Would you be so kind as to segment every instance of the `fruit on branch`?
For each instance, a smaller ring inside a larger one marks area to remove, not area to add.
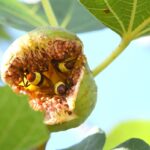
[[[86,59],[83,53],[83,45],[80,39],[76,35],[65,30],[64,29],[47,27],[42,27],[34,30],[19,38],[9,47],[4,56],[2,65],[1,70],[1,75],[4,82],[5,82],[16,92],[25,94],[29,96],[29,104],[34,110],[44,112],[45,116],[44,123],[48,125],[51,131],[58,131],[68,129],[80,125],[89,115],[92,111],[95,105],[97,93],[96,92],[96,86],[91,73],[89,69],[87,64]]]

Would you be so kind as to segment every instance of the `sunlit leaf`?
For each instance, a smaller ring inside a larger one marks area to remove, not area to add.
[[[131,122],[126,122],[119,125],[115,128],[108,134],[106,142],[104,148],[104,150],[106,150],[110,149],[131,138],[139,138],[150,144],[150,121],[129,121]]]
[[[121,144],[112,150],[150,150],[150,146],[145,142],[143,140],[132,138],[134,139],[131,139]]]
[[[30,148],[37,147],[37,146],[42,144],[48,139],[49,135],[47,129],[43,123],[42,124],[43,118],[41,114],[42,113],[37,113],[32,111],[27,103],[26,97],[18,96],[13,93],[8,87],[1,87],[0,90],[0,141],[0,149],[3,150],[26,150]]]
[[[143,35],[148,34],[150,33],[150,0],[80,0],[83,5],[98,19],[104,24],[109,27],[120,35],[123,36],[127,34],[136,38]]]
[[[75,145],[68,148],[62,150],[102,150],[105,142],[105,135],[102,131],[101,133],[99,132],[94,134],[93,134],[89,136],[79,143]]]

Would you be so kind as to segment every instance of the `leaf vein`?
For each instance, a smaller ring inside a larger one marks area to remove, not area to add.
[[[46,21],[41,18],[41,17],[37,15],[31,10],[26,6],[22,5],[18,5],[16,2],[16,7],[20,9],[22,9],[23,13],[24,11],[27,12],[26,14],[31,16],[34,20],[34,21],[32,20],[31,20],[28,18],[24,16],[23,18],[19,12],[17,14],[17,11],[12,9],[13,6],[8,8],[7,4],[5,5],[5,0],[3,4],[3,2],[0,2],[1,5],[0,6],[4,6],[3,5],[5,6],[3,7],[0,8],[3,9],[7,12],[11,12],[9,13],[12,14],[14,13],[14,15],[18,16],[18,17],[27,21],[31,23],[31,21],[33,25],[34,22],[35,20],[38,24],[45,25],[48,23]]]
[[[10,14],[12,14],[16,17],[18,17],[18,18],[28,22],[30,24],[34,26],[37,26],[38,24],[38,23],[34,21],[29,19],[30,18],[23,17],[19,14],[14,11],[14,12],[10,10],[6,9],[4,8],[6,7],[2,8],[1,6],[1,10],[5,10],[3,11],[6,12]]]
[[[150,32],[150,27],[140,32],[136,35],[136,39],[137,38],[149,32]]]
[[[142,31],[146,26],[150,25],[150,17],[149,17],[143,21],[139,26],[134,29],[134,31],[132,31],[132,36],[135,37],[140,33],[138,32],[142,32]]]
[[[104,1],[109,9],[112,13],[116,19],[120,26],[124,34],[126,32],[123,22],[121,21],[116,13],[112,8],[108,2],[108,0],[104,0]]]
[[[129,23],[128,32],[131,32],[133,27],[135,17],[137,5],[137,0],[133,0],[133,5],[131,13],[131,18]]]

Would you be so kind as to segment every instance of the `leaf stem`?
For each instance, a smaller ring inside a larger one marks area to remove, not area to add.
[[[122,53],[129,44],[131,40],[130,36],[129,35],[126,37],[122,38],[121,42],[120,43],[116,49],[108,56],[105,60],[92,71],[94,77],[95,77],[101,72],[109,65]]]
[[[49,0],[42,0],[42,4],[46,15],[47,15],[48,20],[51,26],[56,26],[54,27],[58,26],[58,23],[55,15],[50,2]]]
[[[144,21],[143,20],[143,24],[142,22],[133,32],[132,30],[132,34],[135,38],[140,31],[141,33],[143,29],[150,24],[150,17],[148,18]]]

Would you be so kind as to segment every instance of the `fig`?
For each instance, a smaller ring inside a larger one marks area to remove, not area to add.
[[[23,94],[28,95],[29,99],[29,105],[36,111],[40,111],[44,113],[44,123],[48,125],[49,129],[52,131],[59,131],[69,129],[77,126],[84,122],[86,118],[90,115],[96,103],[97,91],[96,85],[90,70],[88,66],[86,58],[83,52],[83,44],[79,38],[75,34],[68,31],[64,29],[58,28],[44,27],[40,27],[24,35],[16,40],[6,51],[3,57],[1,68],[1,74],[2,80],[6,83],[12,88],[14,92]]]

